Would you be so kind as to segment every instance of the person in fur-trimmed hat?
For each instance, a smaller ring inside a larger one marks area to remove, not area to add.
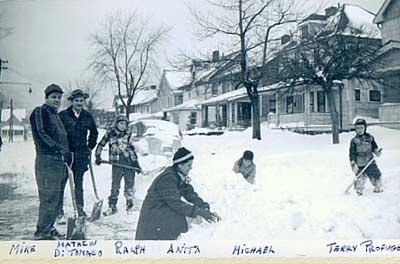
[[[350,162],[353,172],[357,175],[359,171],[363,169],[375,155],[379,157],[381,154],[381,150],[378,146],[373,136],[366,132],[367,124],[364,119],[357,119],[355,123],[355,129],[356,135],[352,139],[350,143],[349,156]],[[358,195],[362,195],[367,175],[374,188],[374,192],[378,193],[382,192],[381,172],[374,160],[361,176],[357,178],[354,184],[354,187]]]
[[[190,182],[188,175],[192,167],[194,156],[188,149],[181,147],[176,152],[173,157],[173,165],[167,168],[158,176],[155,179],[149,188],[141,209],[140,215],[137,226],[135,240],[177,240],[181,233],[188,232],[188,225],[186,217],[193,218],[197,216],[204,218],[207,222],[211,223],[221,220],[217,214],[210,211],[210,205],[198,196]],[[187,201],[182,201],[182,197]]]

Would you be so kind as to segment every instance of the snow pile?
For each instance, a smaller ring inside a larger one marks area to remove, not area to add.
[[[241,132],[235,131],[226,131],[224,135],[207,137],[201,136],[184,136],[184,145],[193,151],[195,157],[191,174],[192,184],[201,197],[211,204],[211,210],[217,212],[224,220],[215,224],[209,224],[204,221],[200,224],[192,223],[189,232],[182,234],[182,239],[217,240],[234,240],[339,239],[397,239],[400,232],[400,223],[398,190],[400,189],[400,131],[374,126],[367,127],[384,152],[377,162],[383,174],[384,193],[373,194],[371,184],[367,182],[364,195],[360,197],[352,191],[350,195],[344,195],[344,191],[354,178],[349,165],[348,154],[349,141],[355,133],[341,133],[341,144],[331,145],[331,135],[327,134],[315,136],[302,135],[280,130],[272,130],[262,125],[262,141],[251,139],[251,128]],[[0,239],[26,239],[33,235],[37,218],[37,192],[34,177],[34,150],[32,141],[4,145],[0,155],[0,173],[12,172],[17,174],[13,180],[18,183],[17,193],[24,194],[19,202],[15,200],[4,200],[0,209],[0,219],[7,228],[1,228]],[[118,205],[119,212],[115,215],[103,217],[94,223],[88,223],[88,238],[93,239],[134,239],[139,210],[128,216],[125,212],[125,202],[122,183]],[[239,175],[232,172],[233,163],[239,159],[245,149],[253,150],[257,167],[256,184],[251,186]],[[111,185],[111,165],[94,166],[99,194],[104,200],[103,210],[107,209],[107,200]],[[149,155],[139,157],[141,165],[145,171],[154,169],[171,164],[171,157]],[[149,175],[137,175],[135,185],[138,207],[145,195],[149,186],[157,175],[155,171]],[[89,175],[86,174],[84,182],[86,212],[90,214],[95,200]],[[65,199],[65,210],[68,216],[73,215],[69,189],[67,185]],[[66,231],[66,226],[59,226],[60,231]],[[107,159],[107,151],[103,152],[102,158]]]

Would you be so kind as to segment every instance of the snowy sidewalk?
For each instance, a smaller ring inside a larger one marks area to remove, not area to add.
[[[351,172],[348,160],[348,152],[349,142],[354,133],[341,134],[341,144],[331,145],[331,135],[306,136],[284,131],[277,131],[263,127],[263,141],[251,140],[251,130],[240,132],[228,132],[220,136],[188,136],[184,138],[185,146],[192,150],[195,156],[191,177],[195,189],[224,220],[213,225],[204,222],[198,226],[193,224],[189,232],[182,235],[182,239],[203,239],[224,240],[237,239],[260,240],[313,239],[398,239],[400,232],[400,199],[398,193],[400,189],[400,131],[376,127],[367,128],[384,152],[377,162],[383,174],[384,193],[373,194],[371,184],[367,183],[364,196],[358,197],[353,191],[347,196],[342,193],[354,177]],[[38,200],[34,172],[34,161],[35,153],[32,141],[4,145],[0,157],[0,175],[9,175],[0,179],[0,186],[11,186],[9,199],[0,200],[0,239],[5,240],[31,238],[36,225]],[[125,214],[125,203],[122,184],[117,214],[88,224],[88,239],[133,239],[139,212],[129,215]],[[237,160],[247,148],[255,152],[255,162],[257,166],[256,186],[251,186],[232,171],[233,162]],[[99,194],[104,200],[103,210],[106,210],[111,178],[111,167],[106,165],[94,166]],[[136,180],[136,198],[143,199],[155,175],[143,176],[137,175]],[[89,175],[87,173],[84,181],[85,211],[90,214],[95,200]],[[148,157],[141,157],[140,162],[145,170],[159,167],[170,162],[164,157]],[[71,197],[67,186],[65,198],[66,214],[72,215]]]

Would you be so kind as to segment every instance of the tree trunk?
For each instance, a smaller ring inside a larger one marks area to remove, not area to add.
[[[337,109],[336,111],[336,106],[333,93],[332,85],[329,85],[325,90],[327,94],[327,98],[330,109],[330,113],[332,132],[332,143],[335,144],[339,144],[339,123]]]
[[[257,92],[256,94],[251,96],[250,98],[252,106],[252,122],[253,134],[252,138],[255,139],[261,140],[261,135],[260,116],[260,110],[258,94]]]

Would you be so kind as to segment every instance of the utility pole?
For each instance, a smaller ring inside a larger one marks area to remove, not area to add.
[[[14,133],[13,126],[13,115],[14,117],[13,110],[13,99],[10,99],[10,110],[9,127],[9,142],[11,142],[12,144],[13,140]]]
[[[7,68],[7,67],[2,64],[5,64],[9,62],[6,60],[2,60],[0,57],[0,81],[1,79],[1,74],[2,70],[8,69]],[[0,90],[0,122],[1,124],[2,114],[2,109],[3,105],[2,94]]]
[[[6,60],[2,60],[0,57],[0,80],[1,78],[2,69],[3,70],[9,69],[5,66],[3,65],[8,63],[8,61]]]

